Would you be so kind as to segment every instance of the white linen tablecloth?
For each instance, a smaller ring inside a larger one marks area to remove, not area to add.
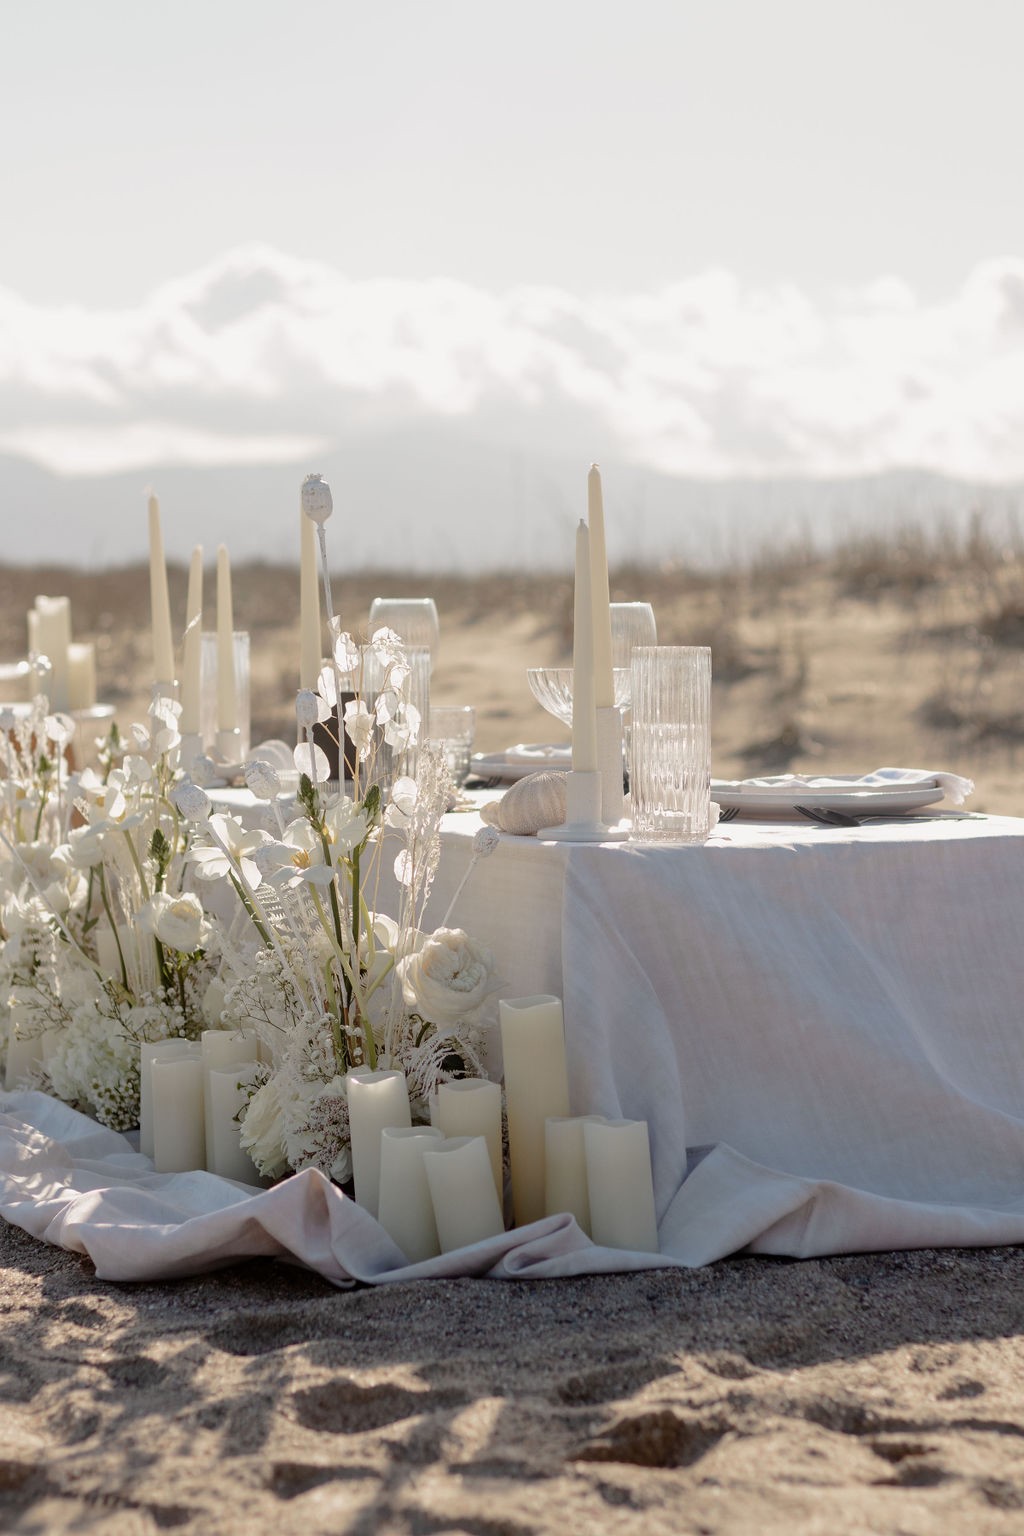
[[[41,1094],[0,1094],[0,1215],[44,1239],[90,1255],[102,1277],[127,1280],[182,1276],[257,1254],[295,1257],[339,1285],[457,1274],[513,1279],[708,1262],[738,1250],[798,1256],[907,1247],[1024,1243],[1024,950],[1019,933],[1024,904],[1024,820],[919,819],[843,829],[779,822],[727,824],[702,847],[568,846],[507,837],[473,872],[452,918],[495,948],[509,995],[551,990],[564,998],[574,1109],[648,1119],[652,1136],[661,1256],[594,1248],[567,1216],[557,1216],[428,1263],[411,1267],[375,1221],[314,1171],[256,1194],[208,1174],[160,1175],[127,1142]],[[478,817],[446,818],[444,852],[427,919],[438,922],[471,857]]]

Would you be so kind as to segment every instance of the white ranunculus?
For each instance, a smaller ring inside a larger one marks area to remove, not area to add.
[[[400,961],[398,966],[405,1003],[425,1019],[440,1025],[450,1025],[473,1018],[486,1002],[493,985],[494,958],[486,948],[463,931],[441,928],[425,940],[418,951]]]

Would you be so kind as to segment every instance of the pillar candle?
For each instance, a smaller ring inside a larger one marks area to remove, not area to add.
[[[591,466],[588,476],[588,524],[591,560],[591,587],[594,645],[593,651],[595,702],[597,708],[610,707],[615,704],[612,661],[610,597],[601,476],[597,464]]]
[[[173,682],[175,676],[168,586],[158,498],[151,494],[148,499],[151,614],[154,661],[154,683],[169,684]]]
[[[202,1031],[200,1046],[204,1077],[204,1125],[208,1157],[213,1146],[214,1126],[210,1097],[206,1091],[209,1074],[216,1069],[238,1067],[244,1064],[254,1064],[257,1059],[257,1038],[255,1030],[213,1030]],[[207,1166],[214,1172],[222,1172],[208,1161]]]
[[[300,506],[300,687],[315,689],[321,666],[321,618],[317,559],[317,537],[315,525]]]
[[[437,1255],[440,1251],[437,1229],[424,1162],[424,1153],[435,1148],[444,1138],[437,1127],[418,1125],[410,1127],[386,1127],[381,1132],[380,1161],[379,1221],[412,1264]]]
[[[499,1234],[504,1230],[502,1215],[494,1185],[489,1156],[484,1137],[461,1137],[443,1141],[423,1154],[441,1251],[446,1253]]]
[[[227,546],[219,545],[217,556],[217,730],[235,730],[238,724],[233,640],[234,626],[230,562]]]
[[[657,1253],[659,1249],[647,1121],[602,1121],[595,1119],[584,1124],[584,1133],[592,1238],[598,1245],[634,1251]]]
[[[203,548],[198,544],[192,551],[188,582],[183,652],[180,729],[182,734],[198,735],[200,731],[202,622],[203,594]]]
[[[152,1065],[156,1060],[172,1059],[186,1055],[190,1047],[190,1041],[177,1037],[153,1042],[142,1042],[140,1046],[140,1151],[150,1158],[154,1156],[152,1081]]]
[[[356,1201],[374,1216],[378,1215],[381,1143],[381,1131],[388,1127],[410,1127],[411,1117],[405,1074],[396,1070],[353,1069],[345,1077],[348,1096],[353,1174]]]
[[[448,1137],[483,1136],[486,1142],[499,1203],[503,1198],[502,1155],[501,1093],[500,1084],[484,1079],[461,1079],[440,1085],[432,1118],[434,1124]]]
[[[567,1212],[573,1215],[581,1229],[589,1236],[591,1232],[589,1198],[584,1135],[585,1123],[604,1123],[604,1117],[598,1116],[578,1117],[548,1117],[545,1126],[545,1207],[547,1215]]]
[[[210,1172],[250,1185],[258,1184],[259,1176],[251,1157],[240,1145],[241,1126],[235,1118],[246,1101],[255,1069],[255,1063],[237,1063],[233,1065],[208,1069],[204,1075],[203,1092],[206,1139],[206,1167]]]
[[[562,1007],[559,998],[542,995],[501,1001],[499,1006],[510,1150],[513,1203],[517,1226],[541,1218],[545,1213],[545,1122],[548,1117],[566,1117],[570,1111]]]
[[[593,626],[589,534],[585,522],[581,520],[577,529],[575,575],[574,616],[572,767],[576,772],[593,772],[597,770],[596,710],[593,662]]]
[[[35,600],[36,621],[34,626],[36,651],[51,661],[52,671],[48,685],[48,696],[51,710],[63,710],[69,707],[69,669],[68,653],[71,642],[71,624],[70,601],[66,596],[51,597],[38,595]]]
[[[94,708],[97,698],[95,645],[91,642],[71,643],[68,649],[68,706],[73,710],[84,710]]]
[[[157,1057],[151,1064],[151,1080],[154,1165],[158,1172],[182,1172],[205,1168],[206,1159],[205,1146],[202,1061],[199,1047],[190,1045],[183,1055]]]

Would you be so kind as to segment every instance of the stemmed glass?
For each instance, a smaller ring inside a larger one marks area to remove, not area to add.
[[[619,602],[610,604],[611,623],[612,667],[630,669],[632,650],[638,646],[653,646],[657,644],[657,634],[655,617],[652,605],[647,602]]]
[[[430,654],[430,667],[432,671],[436,662],[439,645],[439,617],[433,598],[397,598],[377,597],[372,600],[369,615],[369,636],[383,626],[396,632],[406,647],[427,649]]]

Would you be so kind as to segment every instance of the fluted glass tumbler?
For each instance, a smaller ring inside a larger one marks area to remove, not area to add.
[[[711,820],[710,775],[710,713],[711,651],[706,647],[641,646],[632,651],[632,726],[629,761],[633,840],[694,844],[709,836]]]

